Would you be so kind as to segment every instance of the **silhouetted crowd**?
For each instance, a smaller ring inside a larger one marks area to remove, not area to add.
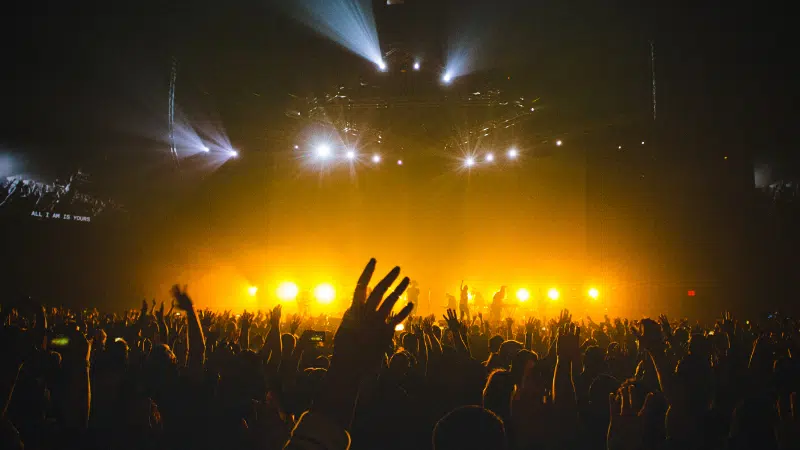
[[[792,449],[800,447],[800,417],[796,417],[798,321],[776,316],[757,321],[739,321],[726,312],[710,327],[665,317],[636,320],[606,317],[600,322],[572,317],[566,309],[556,319],[495,320],[459,315],[451,309],[442,318],[411,316],[412,305],[396,305],[410,282],[395,268],[379,281],[373,280],[375,261],[371,260],[359,279],[349,309],[341,320],[282,315],[281,305],[263,313],[197,310],[185,288],[173,287],[171,308],[144,301],[140,309],[114,314],[46,307],[27,301],[3,305],[0,441],[1,449],[286,449],[299,450],[372,449],[498,450],[505,449]]]

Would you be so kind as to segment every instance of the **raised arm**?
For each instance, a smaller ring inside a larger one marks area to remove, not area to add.
[[[91,341],[86,339],[82,332],[74,328],[67,334],[68,344],[62,354],[64,375],[68,385],[62,400],[62,412],[65,426],[68,430],[77,431],[85,429],[88,425],[90,411],[91,397],[89,370],[89,364],[91,352]]]
[[[451,332],[456,352],[469,355],[468,350],[460,332],[461,326],[456,314],[456,311],[451,309],[447,309],[447,314],[443,316],[447,323],[448,329]]]
[[[198,376],[202,374],[203,367],[205,356],[205,340],[199,319],[193,305],[193,303],[186,291],[186,286],[182,290],[178,285],[174,285],[172,289],[172,294],[177,307],[185,311],[187,323],[187,341],[188,353],[187,366],[191,373]]]
[[[164,303],[161,302],[160,308],[155,311],[155,315],[156,319],[159,329],[159,333],[158,335],[159,339],[159,343],[169,344],[169,331],[165,317],[164,307]]]
[[[352,302],[334,338],[334,348],[331,364],[325,379],[325,386],[310,410],[301,417],[285,447],[292,450],[333,450],[349,448],[350,438],[348,433],[360,384],[365,377],[378,369],[386,349],[390,345],[395,326],[403,321],[411,312],[413,305],[409,303],[396,315],[390,318],[390,314],[395,304],[408,286],[409,278],[404,278],[384,300],[384,296],[399,275],[400,270],[397,266],[377,285],[367,297],[367,287],[374,272],[376,263],[373,258],[367,265],[357,283]]]
[[[282,311],[281,305],[277,305],[269,315],[269,323],[270,327],[261,352],[262,359],[268,370],[268,372],[273,374],[278,372],[282,353],[280,330],[280,323]]]
[[[575,389],[572,374],[572,369],[573,365],[580,364],[580,355],[579,342],[580,328],[570,322],[561,326],[558,332],[558,336],[556,342],[556,362],[553,380],[552,395],[553,403],[557,409],[570,415],[577,414]]]
[[[253,313],[249,313],[245,310],[239,319],[239,328],[240,332],[239,341],[239,345],[244,352],[250,348],[250,341],[249,334],[253,317]]]

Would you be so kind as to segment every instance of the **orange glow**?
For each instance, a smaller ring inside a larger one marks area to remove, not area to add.
[[[280,284],[276,291],[278,299],[284,302],[290,302],[295,300],[297,296],[299,291],[298,287],[295,283],[286,281]]]
[[[395,331],[404,331],[405,328],[403,323],[396,324]]]
[[[521,289],[517,290],[516,295],[517,299],[521,302],[525,302],[529,300],[530,296],[530,294],[528,290],[524,288],[519,288]]]
[[[314,290],[314,295],[318,303],[325,305],[331,304],[335,298],[335,290],[333,286],[327,283],[324,283],[317,286]]]
[[[599,293],[598,289],[594,288],[590,288],[588,291],[588,296],[593,299],[597,299],[599,297]]]
[[[248,289],[248,294],[252,297],[256,296],[258,289],[256,286],[250,286]]]
[[[560,296],[560,292],[555,288],[550,288],[547,294],[549,299],[550,298],[553,302],[554,301],[558,300]]]

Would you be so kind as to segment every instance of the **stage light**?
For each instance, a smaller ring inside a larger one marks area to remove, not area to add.
[[[518,150],[514,148],[510,149],[509,149],[507,154],[509,159],[516,159],[518,155]]]
[[[645,141],[641,141],[641,145],[645,145]]]
[[[416,71],[420,70],[421,65],[420,64],[419,62],[415,62],[413,66],[413,69]]]
[[[230,150],[229,152],[229,156],[233,158],[237,158],[239,155],[238,151],[234,150]]]
[[[452,80],[452,74],[451,74],[448,72],[446,72],[442,77],[442,82],[446,84],[449,84]]]
[[[286,302],[295,300],[299,292],[298,286],[292,282],[283,282],[278,286],[277,291],[277,295],[280,300]]]
[[[398,160],[397,163],[399,165],[403,165],[403,161],[402,160]]]
[[[401,332],[399,331],[404,331],[405,328],[403,323],[400,323],[395,326],[395,331]]]
[[[385,71],[387,70],[387,66],[385,62],[383,61],[379,61],[377,65],[379,70],[381,71]]]
[[[353,160],[356,158],[356,154],[355,151],[351,150],[348,150],[345,155],[348,160]]]
[[[557,300],[560,296],[560,292],[555,288],[550,288],[552,289],[549,289],[547,294],[549,298],[553,301]]]
[[[599,293],[598,289],[594,288],[590,288],[588,291],[588,296],[593,299],[597,299],[599,297]]]
[[[465,165],[468,167],[472,167],[475,163],[475,161],[473,157],[467,157],[465,161]]]
[[[535,111],[535,108],[533,107],[531,107],[530,111],[533,112]]]
[[[316,32],[330,39],[343,47],[373,63],[378,67],[385,64],[379,41],[372,2],[357,0],[300,0],[289,2],[284,2],[289,13]]]
[[[521,289],[517,290],[516,295],[517,299],[521,302],[525,302],[529,300],[530,296],[530,294],[528,290],[524,288],[519,288]]]
[[[250,286],[248,289],[248,293],[251,297],[256,295],[258,291],[258,288],[255,286]]]
[[[294,145],[294,149],[297,150],[299,149],[299,145]]]
[[[621,151],[622,147],[621,144],[619,147],[618,145],[618,149],[620,149]]]
[[[323,159],[327,159],[331,154],[331,149],[329,145],[327,144],[320,144],[316,149],[316,154],[318,158]]]
[[[202,146],[201,149],[204,152],[210,152],[210,148],[206,146]]]
[[[491,162],[494,161],[494,156],[492,152],[486,154],[485,159],[487,162]]]
[[[556,146],[560,146],[562,145],[562,141],[561,140],[557,140],[556,142]]]
[[[335,297],[335,290],[333,286],[329,284],[325,283],[317,286],[314,290],[314,295],[317,301],[321,304],[326,305],[332,303]]]
[[[381,156],[378,154],[374,154],[372,157],[372,162],[377,164],[378,163],[381,161]]]

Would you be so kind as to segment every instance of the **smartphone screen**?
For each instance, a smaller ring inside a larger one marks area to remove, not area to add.
[[[325,332],[323,331],[313,331],[310,336],[310,340],[313,342],[324,342],[325,340]]]
[[[67,346],[69,343],[69,338],[65,336],[61,335],[55,337],[51,340],[51,344],[54,346],[61,347]]]

